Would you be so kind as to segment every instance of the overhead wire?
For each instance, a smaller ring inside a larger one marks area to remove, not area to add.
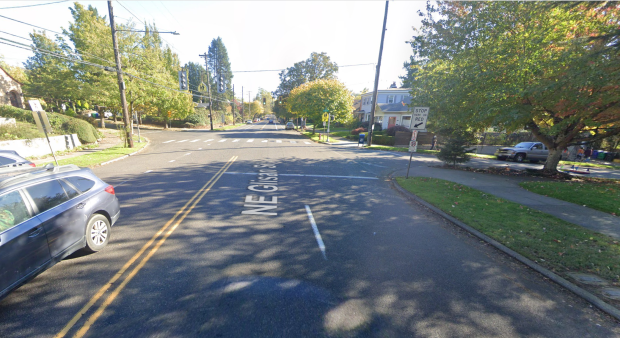
[[[40,6],[54,4],[59,3],[66,2],[70,0],[63,0],[61,1],[52,2],[48,3],[38,4],[19,6],[7,7],[0,8],[0,10],[7,9],[22,8]]]

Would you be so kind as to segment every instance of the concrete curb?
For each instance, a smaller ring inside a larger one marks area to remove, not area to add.
[[[120,157],[115,159],[114,159],[95,165],[95,167],[106,165],[129,157],[135,155],[139,153],[148,147],[150,143],[150,139],[149,141],[146,137],[142,137],[147,141],[147,143],[144,147],[137,151]]]
[[[604,301],[588,291],[572,283],[556,274],[514,251],[486,235],[453,217],[400,186],[392,176],[393,173],[387,176],[390,178],[391,185],[402,194],[409,199],[429,209],[449,221],[455,224],[475,236],[522,263],[582,298],[614,318],[620,321],[620,310]]]

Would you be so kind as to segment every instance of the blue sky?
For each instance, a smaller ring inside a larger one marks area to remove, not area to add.
[[[113,1],[114,12],[119,22],[137,21],[133,14],[142,21],[154,22],[160,31],[178,31],[181,35],[163,35],[164,39],[179,55],[182,63],[204,61],[197,56],[206,51],[212,39],[220,35],[227,48],[233,71],[283,69],[309,57],[311,52],[325,52],[339,65],[377,63],[385,5],[384,1],[193,1]],[[412,27],[418,27],[420,20],[417,11],[425,7],[425,1],[390,1],[379,88],[387,88],[394,80],[400,86],[399,75],[405,74],[401,64],[411,56],[411,47],[405,43],[414,33]],[[57,31],[62,27],[67,27],[71,18],[69,8],[73,3],[68,1],[44,6],[0,10],[1,15]],[[233,81],[238,98],[243,85],[246,99],[250,90],[254,96],[259,86],[270,91],[275,90],[279,83],[278,72],[262,72],[258,73],[235,73]],[[337,77],[356,93],[364,88],[372,89],[374,80],[374,65],[341,68]],[[32,53],[4,45],[0,45],[0,52],[8,63],[20,65]],[[26,37],[33,27],[0,18],[0,31]],[[54,2],[49,1],[0,1],[0,8]],[[107,1],[79,1],[85,5],[93,5],[102,14],[108,15]],[[12,38],[6,34],[0,33],[3,38]]]

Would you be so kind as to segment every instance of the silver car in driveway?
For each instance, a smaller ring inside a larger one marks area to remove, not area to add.
[[[100,179],[89,169],[70,165],[54,167],[50,165],[45,167],[26,170],[0,169],[0,299],[21,285],[77,250],[82,249],[91,252],[99,251],[106,246],[110,238],[111,227],[120,216],[120,206],[113,187]]]
[[[522,142],[512,147],[501,147],[494,153],[498,160],[504,160],[509,159],[513,160],[517,162],[523,162],[524,160],[528,160],[533,163],[536,163],[540,161],[545,161],[549,153],[548,150],[544,144],[540,142]]]

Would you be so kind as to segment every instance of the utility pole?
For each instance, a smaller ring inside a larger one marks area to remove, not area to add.
[[[249,99],[248,100],[249,112],[249,116],[251,116],[251,102],[252,104],[251,97],[251,91],[249,91],[248,94]]]
[[[207,85],[209,97],[209,104],[210,112],[209,116],[210,122],[210,130],[213,130],[213,123],[212,116],[213,112],[212,107],[212,99],[210,89],[209,71],[208,66],[208,56],[206,52],[204,54],[200,55],[199,56],[199,57],[203,57],[205,60],[205,67],[207,75]]]
[[[244,94],[243,85],[242,87],[242,105],[241,109],[242,121],[245,120],[244,113]]]
[[[232,87],[233,94],[232,99],[232,107],[233,105],[232,113],[233,125],[235,125],[235,96],[234,83]]]
[[[387,18],[389,1],[386,1],[384,19],[381,40],[378,62],[376,69],[376,73],[374,87],[374,91],[372,96],[370,120],[369,121],[368,142],[368,146],[372,146],[372,139],[374,123],[375,108],[377,104],[377,95],[379,78],[381,63],[384,40],[385,35]]]
[[[116,31],[115,27],[113,11],[112,2],[109,0],[108,5],[113,44],[116,66],[118,83],[120,92],[121,104],[123,112],[123,119],[125,131],[125,135],[127,143],[130,149],[134,147],[133,141],[132,134],[129,129],[130,124],[125,93],[125,84],[123,80],[121,66],[121,61],[119,53],[117,40],[115,35]]]

